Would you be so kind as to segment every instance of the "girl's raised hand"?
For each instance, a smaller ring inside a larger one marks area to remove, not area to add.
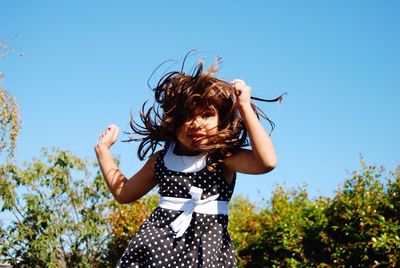
[[[119,128],[115,125],[114,124],[107,126],[107,127],[104,132],[102,132],[99,138],[99,140],[97,144],[97,146],[105,146],[106,148],[110,148],[116,141],[118,137],[119,133]]]
[[[240,107],[244,105],[250,104],[251,98],[251,91],[252,91],[251,87],[246,84],[243,80],[239,79],[233,79],[235,80],[231,81],[231,85],[235,88],[235,92],[237,97],[237,106]]]

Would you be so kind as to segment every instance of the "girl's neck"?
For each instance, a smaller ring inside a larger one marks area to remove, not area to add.
[[[198,150],[191,148],[183,146],[178,142],[176,142],[173,152],[175,155],[188,156],[195,156],[201,154],[202,152]]]

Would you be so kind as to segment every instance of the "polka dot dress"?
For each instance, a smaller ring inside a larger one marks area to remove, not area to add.
[[[194,213],[190,225],[182,237],[174,238],[174,234],[169,225],[183,212],[158,207],[142,225],[137,233],[130,242],[119,262],[118,267],[160,267],[197,267],[207,268],[216,267],[225,268],[236,267],[233,245],[227,230],[228,222],[228,215],[214,215]],[[230,184],[225,181],[221,169],[214,173],[209,171],[205,168],[197,172],[188,173],[169,170],[164,163],[165,150],[162,150],[155,164],[155,172],[159,186],[159,192],[161,196],[186,198],[190,199],[189,189],[192,185],[203,189],[202,199],[219,193],[218,200],[229,201],[233,193],[235,180]]]

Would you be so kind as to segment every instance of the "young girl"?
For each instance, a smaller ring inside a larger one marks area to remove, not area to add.
[[[130,242],[119,262],[118,267],[236,267],[233,245],[227,230],[228,222],[228,204],[234,190],[236,173],[259,174],[271,171],[276,165],[277,161],[272,142],[259,120],[256,107],[251,102],[251,88],[242,80],[236,79],[228,83],[213,76],[217,69],[217,63],[204,72],[201,61],[190,75],[182,72],[170,72],[162,78],[154,89],[156,105],[147,110],[143,106],[141,116],[142,126],[131,120],[133,133],[142,137],[130,140],[141,140],[138,152],[139,158],[143,159],[149,154],[149,158],[141,169],[129,179],[122,174],[114,161],[109,149],[116,142],[119,132],[118,126],[111,125],[106,128],[95,147],[96,154],[105,180],[115,199],[122,204],[133,202],[147,193],[158,184],[160,196],[160,204],[144,223]],[[249,137],[251,149],[243,149]],[[156,147],[164,143],[164,148],[156,152]]]

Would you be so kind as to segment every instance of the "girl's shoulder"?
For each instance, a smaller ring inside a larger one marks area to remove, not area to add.
[[[245,149],[246,148],[241,148],[236,151],[226,158],[224,160],[225,172],[232,173],[236,172],[247,173],[252,173],[251,170],[252,165],[252,161],[251,150]],[[246,170],[243,170],[243,167],[247,167],[248,168],[244,168]]]
[[[160,156],[163,156],[163,150],[161,150],[163,149],[159,150],[150,155],[149,158],[148,158],[146,163],[147,163],[152,167],[154,167],[157,163],[158,161],[159,163]]]
[[[168,145],[164,145],[162,148],[152,154],[151,157],[153,160],[155,164],[159,164],[164,161],[164,158],[168,151],[169,146]]]

